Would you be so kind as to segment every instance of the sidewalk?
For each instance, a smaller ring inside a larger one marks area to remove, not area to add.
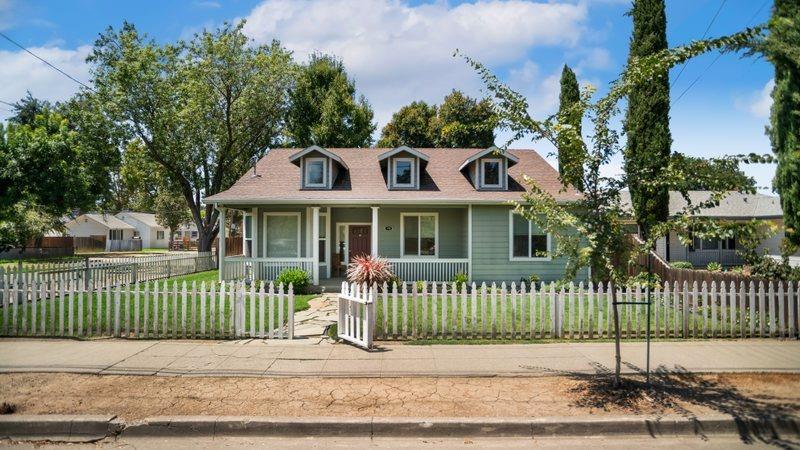
[[[369,352],[344,344],[333,344],[319,340],[273,341],[252,340],[236,341],[135,341],[118,340],[84,341],[42,339],[2,339],[0,343],[0,373],[32,372],[184,376],[324,376],[367,377],[540,376],[566,372],[591,374],[614,368],[614,343],[575,343],[484,345],[425,345],[381,344],[377,350]],[[725,372],[800,372],[800,342],[769,339],[674,342],[653,342],[651,367],[702,373]],[[622,343],[623,371],[630,373],[645,366],[644,342]]]

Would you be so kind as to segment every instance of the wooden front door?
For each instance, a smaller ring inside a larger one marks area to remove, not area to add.
[[[349,246],[348,257],[348,261],[352,262],[355,256],[369,255],[371,251],[371,244],[370,225],[350,225],[348,239]]]

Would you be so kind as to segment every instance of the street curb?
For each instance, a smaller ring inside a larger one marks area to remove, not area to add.
[[[317,436],[382,437],[524,437],[532,438],[571,436],[646,436],[650,437],[673,436],[731,435],[750,436],[800,436],[800,420],[793,418],[756,420],[742,419],[722,415],[691,418],[676,416],[653,417],[637,416],[595,417],[507,418],[393,418],[379,417],[347,418],[325,417],[305,418],[289,417],[211,416],[161,416],[128,423],[112,416],[50,415],[31,416],[12,415],[0,417],[0,438],[18,441],[37,440],[75,442],[87,442],[115,436],[130,437],[266,436],[284,437]]]

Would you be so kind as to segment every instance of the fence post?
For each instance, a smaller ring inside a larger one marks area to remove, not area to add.
[[[171,260],[167,259],[166,264],[167,262],[167,278],[171,278]]]
[[[84,263],[84,288],[89,290],[91,272],[90,267],[89,257],[86,257]]]
[[[244,312],[244,291],[241,285],[235,286],[236,294],[235,298],[236,304],[234,310],[234,317],[232,318],[235,328],[235,337],[241,337],[243,333]]]
[[[138,276],[138,263],[136,262],[132,262],[131,271],[131,284],[135,284],[137,282]]]

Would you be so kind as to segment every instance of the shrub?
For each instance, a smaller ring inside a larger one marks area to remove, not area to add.
[[[716,262],[712,261],[707,264],[707,270],[713,272],[721,272],[722,270],[722,265],[718,262]]]
[[[391,290],[393,285],[396,285],[399,292],[402,289],[403,281],[401,278],[395,275],[393,275],[386,281],[388,289]]]
[[[693,269],[694,267],[692,263],[687,261],[675,261],[669,264],[672,268],[681,269]]]
[[[455,283],[457,288],[457,289],[461,289],[463,285],[464,285],[468,283],[468,275],[463,272],[459,272],[451,279],[451,283]]]
[[[380,285],[384,282],[388,282],[394,275],[389,262],[383,258],[376,258],[368,255],[358,256],[353,258],[353,262],[349,264],[347,271],[347,278],[349,282],[361,285],[366,283],[369,287],[375,284]]]
[[[297,268],[289,268],[282,271],[274,281],[276,286],[283,284],[285,289],[288,289],[288,285],[292,283],[294,293],[299,294],[303,294],[307,293],[311,285],[311,280],[309,274],[304,270]]]
[[[631,287],[641,286],[642,289],[645,289],[649,286],[652,291],[662,286],[661,282],[662,280],[658,274],[653,273],[648,277],[648,272],[641,272],[636,275],[628,279],[628,286]]]
[[[758,263],[754,264],[751,268],[751,272],[752,276],[769,279],[779,279],[783,280],[796,281],[800,280],[800,267],[791,267],[787,260],[778,260],[768,257],[762,257]]]
[[[540,279],[538,275],[534,273],[533,273],[526,278],[524,277],[520,279],[520,282],[525,284],[529,286],[537,283],[541,280]]]

